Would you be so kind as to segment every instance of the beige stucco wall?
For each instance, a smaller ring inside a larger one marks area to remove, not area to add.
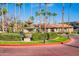
[[[73,32],[73,28],[67,28],[65,29],[64,27],[64,32],[71,32],[69,33]],[[55,27],[54,32],[62,32],[62,28],[56,28]]]
[[[48,29],[48,32],[51,32],[51,29]]]

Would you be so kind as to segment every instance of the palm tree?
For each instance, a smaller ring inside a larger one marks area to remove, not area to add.
[[[32,4],[30,4],[30,16],[32,16]]]
[[[43,21],[44,23],[45,21],[44,25],[45,24],[47,23],[45,22],[46,18],[46,14],[44,9],[40,10],[40,12],[36,12],[36,16],[41,16],[45,17],[45,19]],[[42,22],[41,18],[40,20],[40,24],[41,26]],[[41,29],[41,28],[40,27],[40,29]]]
[[[54,17],[58,16],[57,15],[57,13],[52,13],[53,18],[53,25],[54,24],[56,24],[56,22],[54,22],[55,21]]]
[[[39,16],[40,26],[39,25],[40,31],[41,33],[42,31],[41,30],[41,26],[42,22],[41,17],[43,10],[41,10],[41,3],[39,3],[38,7],[39,5],[39,9],[37,13],[36,11],[36,17]]]
[[[33,22],[34,21],[34,17],[32,16],[30,16],[30,18],[32,21]]]
[[[70,21],[70,14],[71,4],[69,4],[68,13],[68,26],[70,23],[69,24]],[[69,33],[69,28],[68,31]]]
[[[21,15],[20,17],[21,13],[21,9],[22,3],[18,3],[15,5],[19,7],[19,21],[20,19]]]
[[[15,5],[19,7],[19,18],[21,14],[21,9],[22,3],[18,3]]]
[[[26,15],[25,9],[26,5],[25,7],[25,3],[23,3],[23,7],[24,15],[24,20],[25,18],[25,13]],[[22,31],[23,29],[25,24],[26,23],[22,22]]]
[[[64,24],[63,26],[64,20],[64,3],[62,3],[62,21],[61,19],[62,27],[62,34],[64,31]]]
[[[41,31],[41,22],[42,24],[41,18],[41,14],[37,13],[39,14],[36,14],[40,16],[39,21],[40,19],[40,33]],[[39,12],[41,12],[41,3],[39,3]]]
[[[46,33],[46,29],[47,17],[47,3],[45,3],[45,31]]]
[[[1,4],[2,9],[1,7],[1,13],[0,13],[2,16],[2,30],[4,33],[4,21],[3,10],[3,4]]]
[[[8,14],[9,13],[7,12],[6,17],[7,16],[5,20],[6,22],[5,21],[6,27],[6,31],[7,31],[9,26],[8,21],[8,17],[9,19]],[[7,10],[8,11],[8,3],[6,3],[6,6]]]
[[[24,5],[23,10],[24,8],[23,12],[24,10],[24,17],[26,13],[25,11],[25,7],[26,7],[24,2],[23,7]],[[25,20],[25,17],[24,18]]]
[[[14,4],[14,18],[16,18],[16,4]]]
[[[4,15],[8,12],[6,8],[4,8],[4,5],[6,4],[1,4],[1,7],[0,16],[2,16],[2,30],[4,33]]]
[[[30,4],[30,19],[33,23],[34,20],[34,17],[32,15],[32,4]]]
[[[49,25],[51,20],[50,19],[50,18],[52,15],[52,13],[51,12],[47,12],[47,14],[49,17]]]
[[[17,29],[17,25],[16,14],[16,4],[14,4],[14,22],[13,27],[13,31],[14,33]]]

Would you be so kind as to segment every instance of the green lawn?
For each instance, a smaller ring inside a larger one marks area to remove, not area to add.
[[[38,40],[40,41],[33,41],[29,42],[19,41],[0,41],[0,44],[42,44],[43,42],[43,40]],[[58,36],[60,37],[54,38],[56,39],[46,40],[46,44],[54,43],[59,42],[63,42],[69,39],[62,36]]]
[[[47,33],[41,34],[43,33],[33,33],[33,37],[31,42],[27,42],[21,41],[21,38],[19,33],[1,33],[0,36],[0,44],[43,44],[43,40],[44,42],[43,38],[44,40],[47,36],[44,35]],[[55,33],[48,33],[49,35],[49,40],[46,40],[46,44],[54,43],[59,42],[63,42],[69,39],[67,38],[62,36]]]

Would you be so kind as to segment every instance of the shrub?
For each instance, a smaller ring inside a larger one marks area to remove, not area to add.
[[[47,34],[49,34],[49,39],[53,39],[57,37],[58,36],[57,33],[54,33],[52,32]]]
[[[37,40],[41,40],[42,34],[40,33],[33,33],[32,36],[32,40],[36,41]]]
[[[8,27],[8,28],[7,32],[12,33],[12,27]]]
[[[53,39],[57,37],[57,34],[55,33],[42,33],[36,32],[38,33],[33,33],[32,36],[32,40],[36,41],[37,40],[42,40],[47,39],[45,40],[49,39]]]
[[[20,41],[21,38],[19,34],[13,33],[4,33],[0,34],[0,40],[5,41]]]

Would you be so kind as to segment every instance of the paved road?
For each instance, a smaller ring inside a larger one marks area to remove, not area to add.
[[[65,44],[62,44],[54,46],[22,46],[20,47],[21,46],[15,47],[9,47],[5,46],[5,47],[0,46],[0,56],[79,56],[79,36],[73,36],[74,39],[69,43]]]

